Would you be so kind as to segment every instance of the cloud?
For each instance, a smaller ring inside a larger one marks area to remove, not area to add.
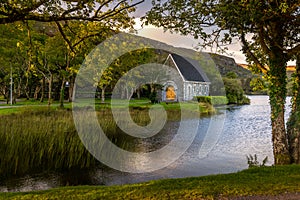
[[[150,25],[142,27],[142,22],[140,21],[140,17],[135,19],[136,25],[135,23],[135,28],[137,31],[137,35],[148,38],[163,42],[176,47],[182,47],[191,49],[195,49],[198,45],[200,41],[195,39],[191,36],[184,36],[177,33],[170,33],[170,31],[165,31],[161,28],[156,27],[152,25]],[[228,54],[233,54],[233,55],[229,57],[232,57],[235,59],[237,63],[246,63],[245,57],[241,51],[240,52],[241,46],[237,40],[234,44],[228,45],[228,50],[227,54],[223,54],[227,56],[228,56]]]

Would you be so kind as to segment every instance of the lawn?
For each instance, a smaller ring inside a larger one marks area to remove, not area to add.
[[[290,165],[288,166],[278,166],[253,168],[236,173],[229,174],[215,175],[191,178],[160,180],[137,184],[117,186],[89,186],[63,187],[44,191],[21,193],[0,193],[0,199],[115,199],[200,199],[214,199],[232,197],[259,195],[276,195],[288,192],[292,193],[296,192],[300,192],[300,165]]]

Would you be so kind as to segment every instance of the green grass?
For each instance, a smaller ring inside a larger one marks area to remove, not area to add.
[[[96,161],[87,151],[81,142],[77,133],[74,123],[71,109],[58,109],[57,104],[50,107],[37,105],[27,105],[24,106],[5,108],[0,109],[0,139],[1,143],[0,148],[0,178],[18,175],[23,175],[31,172],[49,170],[67,170],[71,168],[90,168],[95,166]],[[100,104],[97,108],[97,113],[100,125],[109,138],[122,148],[131,150],[132,146],[131,138],[126,136],[117,126],[114,120],[109,104]],[[165,108],[169,121],[177,121],[184,117],[198,117],[200,113],[197,109],[198,104],[185,103],[181,104],[183,110],[189,111],[182,115],[180,111],[180,106],[178,103],[168,104],[160,104]],[[129,108],[133,121],[142,126],[148,125],[150,121],[149,110],[151,106],[157,106],[157,104],[153,105],[145,101],[132,101]],[[125,106],[120,103],[118,115],[122,116]],[[200,105],[201,112],[205,113],[209,111],[205,106]]]
[[[46,99],[42,102],[41,102],[38,100],[31,99],[27,100],[23,98],[17,100],[16,104],[13,104],[13,106],[17,106],[32,105],[46,105],[48,104],[48,100]],[[6,100],[1,100],[0,98],[0,101],[2,101],[2,105],[1,103],[0,106],[11,106],[9,102],[9,104],[6,104]],[[56,101],[52,101],[52,104],[57,104],[60,102]],[[70,104],[67,102],[65,102],[65,104]]]
[[[13,114],[26,112],[29,111],[36,111],[44,108],[41,107],[48,107],[47,99],[43,102],[33,100],[19,99],[17,103],[12,105],[12,106],[9,104],[4,103],[6,104],[1,103],[0,106],[0,116],[3,115]],[[59,107],[59,105],[58,101],[54,101],[50,106],[51,109],[55,109]],[[65,108],[71,109],[71,106],[72,104],[68,102],[65,102],[64,105]]]
[[[115,199],[199,199],[217,199],[221,197],[232,197],[258,195],[275,195],[290,192],[300,192],[300,165],[290,165],[288,166],[284,166],[253,168],[236,173],[219,175],[214,175],[201,177],[177,179],[172,179],[153,181],[137,184],[118,186],[89,186],[63,187],[44,191],[20,193],[0,193],[0,199]]]
[[[32,105],[25,105],[23,106],[15,106],[11,107],[7,106],[2,108],[0,108],[0,116],[15,114],[20,114],[28,112],[32,112],[39,111],[48,110],[48,106]],[[51,107],[50,105],[50,110],[54,110],[57,109],[58,106],[56,105],[52,105]]]
[[[196,112],[200,114],[212,114],[216,112],[213,106],[207,103],[188,102],[174,103],[167,103],[163,102],[159,105],[163,106],[165,110],[170,111],[180,111],[180,109]],[[39,101],[29,100],[22,99],[18,102],[12,106],[8,104],[0,104],[0,115],[4,115],[16,113],[22,113],[22,112],[39,110],[42,107],[47,107],[47,101],[40,103]],[[149,99],[137,99],[133,100],[130,100],[129,104],[129,108],[137,109],[139,110],[148,109],[153,106],[157,106],[158,104],[151,104]],[[95,106],[96,110],[111,109],[111,100],[107,99],[103,104],[100,99],[95,99]],[[114,100],[115,103],[114,108],[118,109],[121,108],[127,108],[127,105],[124,100]],[[91,100],[81,100],[79,106],[92,106]],[[58,108],[59,104],[58,102],[53,102],[50,107],[54,109]],[[68,109],[72,109],[72,103],[64,103],[64,107]],[[77,106],[79,104],[74,104]]]
[[[0,139],[1,143],[0,148],[0,177],[4,178],[15,175],[21,175],[35,171],[54,170],[63,170],[73,168],[87,168],[95,166],[96,162],[95,160],[88,152],[82,144],[79,138],[74,125],[71,111],[50,109],[46,107],[30,107],[30,110],[26,107],[21,107],[16,113],[4,115],[0,115],[0,128],[1,126]]]

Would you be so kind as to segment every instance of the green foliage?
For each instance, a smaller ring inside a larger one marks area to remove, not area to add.
[[[248,104],[250,103],[250,99],[246,97],[242,88],[241,83],[238,79],[235,79],[223,78],[225,88],[226,92],[226,96],[228,100],[228,104]]]
[[[238,77],[236,73],[234,72],[229,72],[226,74],[226,78],[235,79],[239,78]]]
[[[267,156],[263,159],[262,163],[259,163],[258,158],[256,154],[255,153],[253,157],[252,155],[247,156],[247,160],[248,166],[249,168],[258,167],[264,167],[267,162],[268,162],[268,158]]]
[[[257,92],[263,92],[267,90],[267,84],[265,80],[261,77],[256,77],[252,78],[252,79],[250,83],[250,86],[252,90],[252,91]]]
[[[153,92],[149,94],[149,98],[151,102],[151,103],[155,103],[157,100],[157,93],[158,92],[154,91]]]
[[[35,111],[29,111],[29,109],[24,112],[17,114],[4,115],[0,116],[0,127],[2,127],[0,134],[1,141],[0,152],[1,157],[0,168],[0,177],[15,175],[20,175],[34,171],[51,170],[63,170],[73,168],[89,168],[95,166],[96,162],[92,155],[90,155],[81,142],[75,129],[71,112],[62,110],[57,111],[45,108],[40,108]]]
[[[102,1],[103,0],[85,1],[75,1],[63,0],[59,1],[53,0],[46,1],[30,0],[25,1],[19,0],[14,1],[5,1],[1,2],[0,12],[1,12],[0,20],[0,24],[4,24],[11,23],[18,21],[34,20],[36,21],[47,22],[56,21],[54,22],[63,21],[67,21],[74,20],[102,22],[103,24],[107,24],[109,26],[116,26],[118,25],[125,29],[132,27],[133,23],[132,17],[128,14],[135,11],[135,6],[143,2],[144,1],[138,1],[131,4],[130,2],[118,0]]]
[[[228,102],[227,98],[224,96],[197,96],[195,97],[199,103],[207,103],[211,105],[226,105]]]
[[[287,85],[287,96],[293,96],[295,89],[294,79],[292,76],[289,80],[288,78]]]
[[[4,108],[0,109],[0,127],[2,127],[0,134],[0,139],[1,143],[0,148],[0,177],[19,175],[23,175],[32,172],[38,172],[51,170],[58,171],[76,168],[80,169],[87,168],[92,168],[96,166],[97,162],[94,158],[85,148],[81,142],[74,125],[71,111],[62,109],[56,110],[55,107],[29,106],[30,102],[27,107],[22,107]],[[124,149],[132,150],[133,145],[130,141],[122,136],[121,131],[116,124],[109,104],[97,104],[96,107],[100,125],[109,138]],[[200,114],[205,113],[205,114],[213,112],[212,108],[197,104],[200,110],[194,110],[196,106],[189,103],[176,104],[162,104],[167,112],[168,120],[177,121],[181,119],[181,108],[190,112],[188,113],[196,112]],[[138,124],[145,126],[150,122],[149,114],[149,110],[152,105],[148,100],[135,100],[130,103],[130,113],[133,120]],[[117,114],[122,115],[122,111],[126,111],[125,103],[120,100]]]

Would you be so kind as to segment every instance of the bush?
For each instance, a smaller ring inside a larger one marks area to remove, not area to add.
[[[226,96],[212,96],[212,104],[215,105],[224,105],[228,104],[228,100]]]
[[[195,97],[199,103],[207,103],[213,105],[226,105],[228,102],[227,98],[224,96],[197,96]]]
[[[268,161],[268,157],[266,156],[263,160],[261,164],[258,160],[258,158],[256,154],[255,153],[253,157],[252,155],[247,156],[248,169],[249,168],[260,167],[264,167]]]
[[[195,97],[199,103],[207,103],[212,104],[211,101],[212,97],[211,99],[211,96],[197,96]]]
[[[228,100],[228,104],[248,104],[250,103],[250,99],[249,98],[245,96],[244,91],[243,91],[241,82],[237,79],[223,78],[223,80],[226,92],[226,96]]]

